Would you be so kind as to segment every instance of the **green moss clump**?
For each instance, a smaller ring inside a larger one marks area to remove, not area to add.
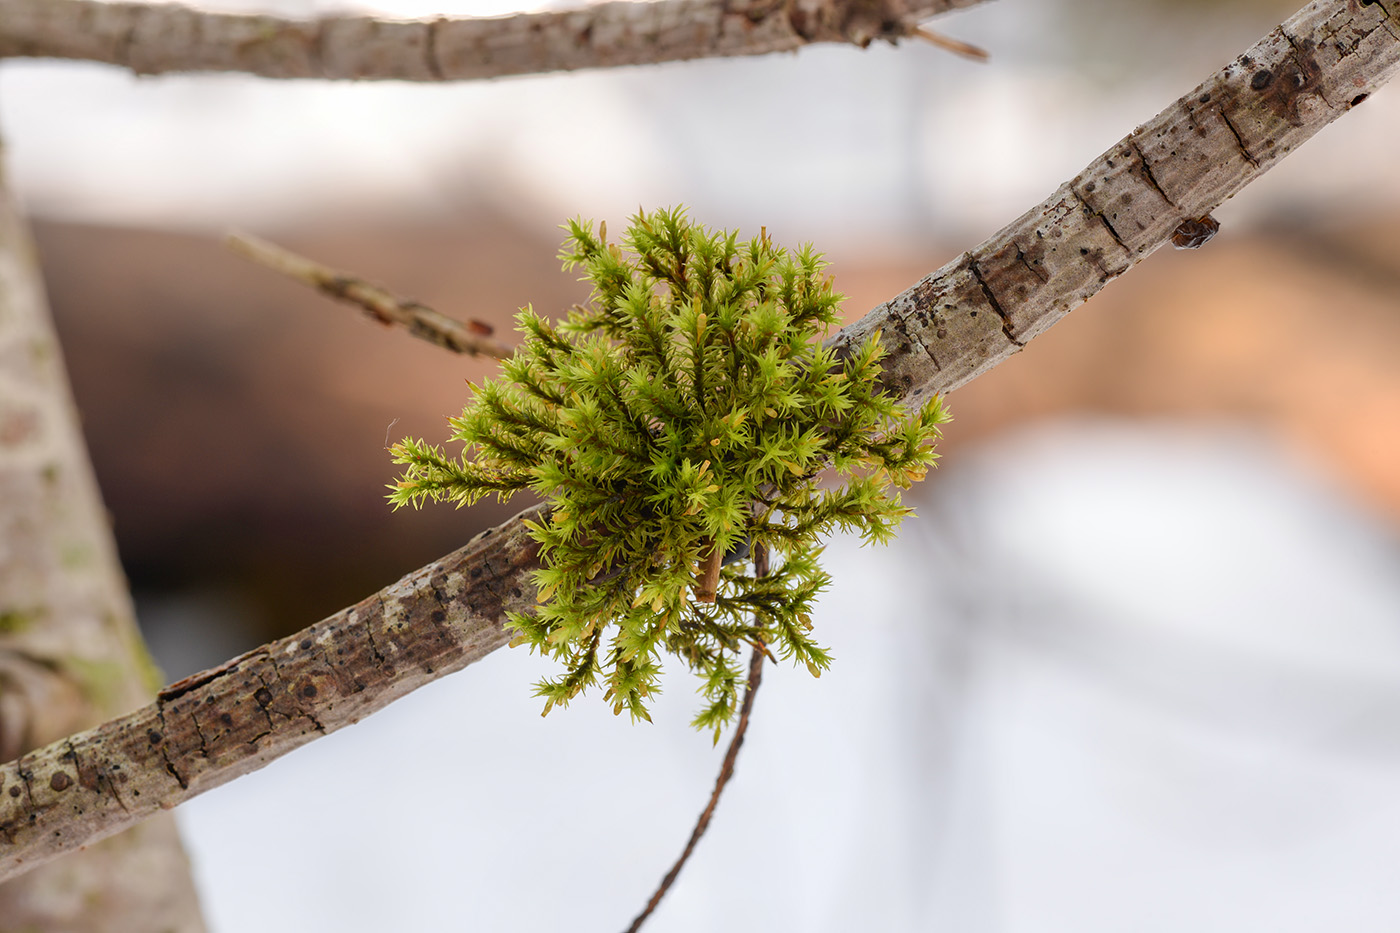
[[[503,500],[528,487],[550,503],[548,517],[529,529],[541,546],[538,610],[509,618],[515,641],[563,663],[564,673],[537,684],[547,712],[601,681],[615,710],[648,720],[647,698],[656,692],[662,653],[675,655],[700,677],[706,702],[694,724],[720,731],[736,712],[742,646],[772,649],[819,675],[830,657],[810,636],[812,604],[829,579],[817,564],[822,536],[839,527],[883,543],[907,512],[896,491],[921,478],[937,457],[931,448],[946,417],[938,399],[909,414],[878,386],[882,348],[875,337],[840,360],[821,340],[836,323],[840,297],[810,246],[790,254],[763,235],[743,243],[734,232],[709,232],[676,209],[636,215],[620,246],[606,241],[606,227],[573,220],[561,254],[566,268],[580,267],[594,286],[590,302],[556,325],[526,308],[517,318],[525,339],[497,378],[482,383],[461,416],[451,419],[452,439],[467,445],[461,459],[414,438],[393,446],[394,462],[408,467],[388,497],[397,506],[445,500],[467,505],[492,492]],[[751,560],[761,549],[774,557],[774,570],[760,577]],[[718,567],[720,554],[728,557],[712,592],[703,571]],[[845,481],[840,485],[818,483],[824,470]]]

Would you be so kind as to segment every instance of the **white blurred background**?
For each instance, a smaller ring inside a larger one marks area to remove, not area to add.
[[[1400,921],[1392,868],[1400,854],[1400,378],[1399,96],[1385,89],[1219,211],[1224,232],[1199,254],[1157,255],[1012,361],[956,394],[944,466],[914,497],[919,512],[889,549],[834,539],[817,631],[837,658],[829,676],[770,669],[737,771],[711,829],[650,929],[829,931],[1393,930]],[[704,222],[814,242],[831,253],[853,317],[999,228],[1292,12],[1291,1],[997,0],[934,24],[993,53],[984,67],[914,44],[440,86],[268,82],[229,76],[139,78],[77,63],[7,62],[0,68],[0,117],[10,177],[33,214],[91,442],[150,639],[172,680],[358,599],[470,534],[461,516],[383,515],[384,429],[439,437],[468,377],[487,370],[377,331],[275,282],[248,299],[229,296],[262,273],[218,256],[212,238],[228,226],[252,227],[455,312],[488,294],[499,322],[527,300],[551,311],[570,284],[549,274],[559,221],[579,213],[620,225],[634,208],[684,202]],[[614,719],[594,697],[541,721],[528,685],[543,673],[537,659],[506,650],[178,811],[215,931],[622,929],[683,845],[723,754],[686,726],[696,703],[685,677],[672,677],[648,727]],[[356,5],[392,15],[505,13],[510,3]],[[268,0],[219,6],[312,16],[346,5]],[[286,562],[335,583],[312,595],[291,592]],[[503,240],[527,245],[538,262],[526,268],[490,254]]]

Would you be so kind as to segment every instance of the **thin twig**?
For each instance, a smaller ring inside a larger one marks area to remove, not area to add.
[[[741,706],[739,721],[729,745],[713,791],[705,808],[702,812],[681,855],[663,879],[642,912],[633,921],[625,933],[636,933],[658,905],[675,881],[709,824],[722,792],[733,775],[738,753],[743,743],[749,721],[755,695],[761,685],[763,664],[768,651],[761,642],[753,646],[745,694]],[[768,553],[765,547],[757,544],[754,549],[755,576],[766,576],[769,571]]]
[[[230,233],[225,241],[230,249],[248,259],[309,285],[327,296],[358,306],[371,318],[383,324],[404,326],[414,336],[455,352],[505,359],[512,355],[512,348],[493,337],[493,328],[488,324],[472,319],[462,323],[417,302],[400,299],[379,286],[353,276],[346,275],[260,238],[240,233]]]
[[[980,47],[971,44],[948,36],[923,26],[912,29],[912,35],[938,47],[968,59],[984,63],[989,60],[989,53]]]

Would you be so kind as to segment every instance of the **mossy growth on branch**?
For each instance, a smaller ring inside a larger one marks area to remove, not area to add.
[[[478,385],[450,438],[467,445],[460,459],[420,440],[406,439],[392,448],[394,462],[408,467],[388,497],[395,506],[445,500],[464,506],[494,492],[502,500],[527,487],[549,503],[547,517],[529,529],[542,548],[537,611],[510,616],[514,640],[563,663],[563,673],[536,685],[547,711],[601,682],[616,712],[649,720],[647,701],[657,690],[663,652],[676,656],[700,677],[706,704],[693,723],[719,733],[736,711],[742,646],[771,650],[819,675],[831,659],[811,636],[811,606],[830,578],[817,564],[823,536],[838,527],[884,543],[907,512],[896,491],[921,478],[937,456],[931,448],[946,414],[936,397],[915,413],[903,412],[877,382],[883,350],[875,337],[840,359],[821,340],[837,320],[839,301],[820,256],[807,246],[791,254],[762,235],[749,241],[694,225],[679,208],[635,215],[620,247],[607,241],[606,226],[573,220],[561,254],[566,269],[580,267],[594,288],[590,300],[557,325],[526,308],[517,317],[524,340],[497,377]],[[772,570],[762,577],[753,568],[759,548],[771,556]]]

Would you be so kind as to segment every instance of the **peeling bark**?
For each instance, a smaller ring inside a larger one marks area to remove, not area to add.
[[[1084,171],[986,242],[938,270],[832,338],[840,351],[876,332],[889,351],[883,379],[891,390],[911,404],[958,387],[1011,355],[1117,276],[1169,241],[1184,220],[1202,217],[1389,79],[1400,64],[1400,3],[1321,0],[1308,6],[1236,60],[1092,162]],[[527,512],[349,609],[294,635],[166,688],[155,704],[0,767],[0,879],[108,834],[253,769],[329,731],[351,723],[427,681],[460,668],[505,643],[504,613],[532,606],[536,549],[522,522]]]
[[[396,21],[360,16],[330,16],[309,22],[262,15],[214,13],[174,4],[110,3],[93,0],[0,0],[0,56],[78,59],[114,64],[141,74],[180,72],[244,72],[274,78],[376,79],[447,81],[797,50],[811,43],[850,43],[863,48],[878,38],[892,42],[913,35],[921,20],[984,0],[660,0],[656,2],[608,2],[578,9],[498,17]]]
[[[79,429],[57,343],[48,319],[32,244],[0,178],[0,753],[12,758],[147,703],[158,680],[137,631],[129,597]],[[204,930],[188,867],[171,819],[166,816],[0,886],[0,929],[84,933],[159,930],[192,933]],[[6,802],[29,801],[41,791],[30,782],[16,783]]]

